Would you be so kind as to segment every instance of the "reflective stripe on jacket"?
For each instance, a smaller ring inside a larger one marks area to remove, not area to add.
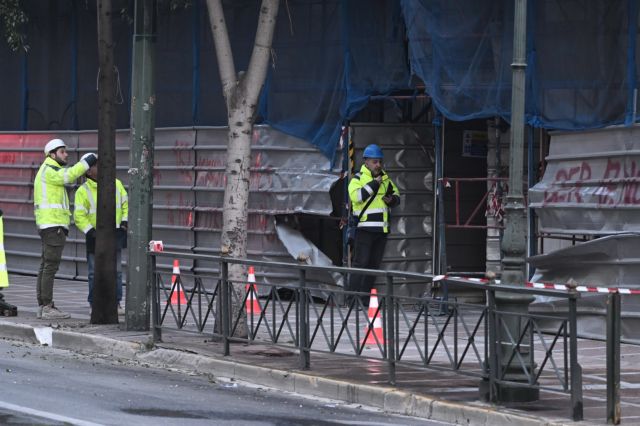
[[[371,231],[389,233],[389,207],[399,204],[399,190],[386,173],[383,175],[382,182],[378,183],[373,177],[369,169],[363,164],[360,171],[351,180],[348,187],[348,191],[352,206],[352,214],[358,217],[371,196],[376,196],[365,211],[358,224],[358,228],[365,228]],[[386,193],[395,197],[389,206],[382,200]]]
[[[78,162],[74,166],[67,168],[61,167],[52,157],[47,157],[40,167],[34,182],[34,211],[37,227],[41,229],[57,226],[69,227],[71,213],[69,203],[69,198],[65,184],[69,184],[74,182],[86,172],[89,168],[87,163],[83,161]]]
[[[98,193],[97,182],[88,178],[85,183],[78,188],[75,195],[74,203],[75,207],[74,214],[74,220],[77,227],[85,234],[93,228],[96,228],[97,208],[97,199]],[[115,221],[115,228],[118,229],[123,221],[127,221],[128,215],[128,195],[123,185],[119,179],[115,179],[115,185],[116,201],[115,206],[116,210]]]

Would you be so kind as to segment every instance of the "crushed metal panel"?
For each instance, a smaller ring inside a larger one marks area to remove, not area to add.
[[[276,223],[276,229],[279,240],[283,243],[288,252],[293,259],[308,265],[321,266],[325,266],[329,267],[334,266],[330,258],[321,251],[299,231],[283,223]],[[338,273],[328,273],[309,271],[306,276],[307,284],[311,287],[318,287],[323,288],[328,284],[335,289],[335,286],[344,287],[344,278],[342,274]]]
[[[531,266],[536,268],[536,273],[532,279],[533,282],[545,282],[563,284],[572,279],[580,285],[595,287],[612,287],[640,289],[640,233],[608,236],[545,254],[532,257],[527,259]],[[578,303],[578,331],[581,336],[602,339],[606,338],[605,328],[607,295],[596,293],[581,293]],[[622,313],[622,338],[628,342],[640,343],[640,297],[633,295],[622,295],[621,301]],[[568,305],[565,299],[538,296],[530,306],[530,311],[535,313],[568,312]],[[558,325],[547,322],[549,326]]]
[[[640,232],[640,125],[629,127],[619,126],[596,130],[579,132],[551,133],[550,152],[547,158],[547,165],[543,179],[529,190],[529,205],[535,209],[539,219],[540,231],[550,233],[581,234],[611,234],[631,232]]]
[[[306,141],[283,133],[265,126],[255,126],[252,137],[251,148],[251,158],[249,210],[272,214],[304,213],[326,215],[330,214],[332,206],[328,191],[331,185],[338,177],[339,170],[332,170],[328,159]],[[224,191],[228,130],[224,128],[204,128],[198,130],[195,152],[196,164],[195,190],[209,192],[206,197],[199,206],[214,206],[221,209]]]

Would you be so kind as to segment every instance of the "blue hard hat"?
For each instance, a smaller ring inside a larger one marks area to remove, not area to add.
[[[382,150],[379,145],[373,144],[369,144],[364,150],[363,154],[363,158],[366,159],[370,158],[373,159],[383,159],[383,154]]]

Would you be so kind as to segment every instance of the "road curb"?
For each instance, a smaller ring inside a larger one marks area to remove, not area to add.
[[[25,341],[31,343],[40,343],[35,334],[34,327],[30,326],[31,325],[17,324],[13,323],[4,321],[0,321],[0,337],[11,339],[20,340]]]
[[[470,404],[450,402],[415,394],[386,386],[373,386],[311,375],[296,371],[288,371],[256,366],[167,348],[159,348],[147,349],[144,343],[125,341],[93,334],[81,333],[67,330],[56,329],[52,330],[52,347],[84,353],[97,353],[123,359],[135,360],[167,368],[173,368],[228,378],[285,391],[337,400],[379,408],[387,412],[459,424],[467,424],[493,426],[511,425],[526,426],[563,426],[571,423],[540,418],[517,412],[478,403]],[[31,343],[39,343],[33,326],[0,320],[0,338],[19,340]]]

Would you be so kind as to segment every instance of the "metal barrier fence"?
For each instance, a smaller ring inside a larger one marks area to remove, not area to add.
[[[232,342],[257,342],[298,349],[300,369],[310,369],[313,353],[319,352],[381,360],[386,363],[389,383],[396,384],[396,370],[398,366],[449,371],[477,378],[487,386],[487,400],[496,402],[499,387],[522,388],[568,393],[571,399],[572,419],[581,420],[583,413],[581,368],[578,362],[576,308],[579,293],[501,285],[490,285],[450,279],[447,284],[485,291],[486,304],[471,304],[425,296],[420,298],[394,295],[394,288],[404,280],[431,282],[433,276],[425,274],[312,266],[304,264],[257,261],[169,252],[151,253],[153,269],[152,297],[153,303],[152,324],[154,340],[162,340],[162,329],[176,329],[215,336],[223,342],[224,355],[230,355]],[[316,271],[342,274],[345,278],[354,273],[378,277],[385,280],[384,290],[377,295],[378,307],[372,295],[333,288],[308,287],[308,273]],[[506,295],[543,295],[568,299],[571,309],[567,315],[535,315],[510,311],[501,307],[500,300]],[[255,282],[263,296],[259,300],[253,284],[231,282],[228,269],[231,264],[259,267],[264,271],[297,270],[299,280],[283,285],[275,285],[259,279]],[[171,275],[155,267],[157,257],[190,260],[205,260],[218,265],[217,273]],[[551,332],[541,329],[540,320],[553,320],[560,326]],[[241,284],[244,291],[234,292],[234,284]],[[518,325],[515,334],[510,326],[515,321]],[[246,322],[246,333],[238,335]],[[242,309],[232,310],[234,304]],[[371,304],[365,303],[371,295]],[[516,376],[526,379],[512,380]]]

